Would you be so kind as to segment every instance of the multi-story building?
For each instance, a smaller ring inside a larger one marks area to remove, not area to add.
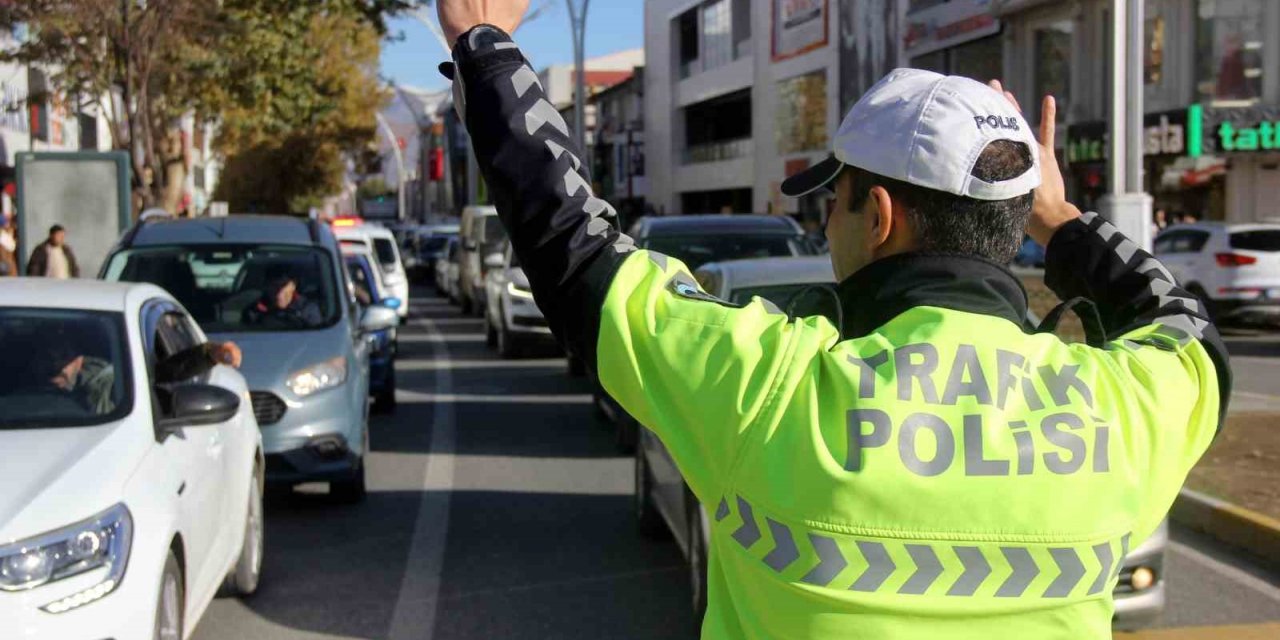
[[[644,156],[644,128],[643,107],[644,67],[636,67],[631,75],[624,80],[593,95],[590,99],[595,117],[595,125],[592,130],[593,158],[592,175],[596,192],[616,206],[624,224],[628,224],[644,212],[646,196],[648,192]]]
[[[1280,3],[1273,0],[1145,0],[1144,89],[1145,130],[1144,185],[1159,210],[1208,219],[1248,221],[1280,216],[1274,195],[1280,188],[1280,44]],[[1091,209],[1106,191],[1107,125],[1109,118],[1111,53],[1108,46],[1112,26],[1108,0],[917,0],[909,6],[908,32],[951,34],[951,38],[934,38],[936,46],[908,50],[910,65],[987,79],[997,72],[1023,100],[1030,120],[1038,122],[1039,96],[1051,92],[1059,101],[1060,150],[1071,198]]]
[[[818,194],[797,201],[780,196],[781,180],[824,158],[844,112],[862,92],[901,60],[900,23],[905,4],[901,1],[825,0],[651,0],[645,6],[646,70],[644,84],[646,164],[650,203],[661,213],[749,212],[789,213],[814,227],[822,221],[829,198]]]

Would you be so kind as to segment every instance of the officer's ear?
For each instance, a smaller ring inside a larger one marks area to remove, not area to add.
[[[889,193],[884,187],[878,185],[871,187],[869,195],[864,205],[864,213],[868,226],[867,242],[873,254],[885,248],[889,244],[898,222],[894,217],[894,203]]]

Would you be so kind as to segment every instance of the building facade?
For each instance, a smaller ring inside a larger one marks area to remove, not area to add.
[[[797,200],[781,197],[781,180],[825,158],[844,111],[877,79],[902,61],[901,25],[906,5],[896,0],[652,0],[646,3],[645,36],[647,65],[644,83],[646,163],[650,202],[659,214],[737,212],[791,214],[812,228],[824,220],[829,199],[821,194]]]
[[[593,160],[591,173],[596,193],[615,205],[625,226],[644,213],[648,191],[648,181],[645,173],[644,118],[644,67],[636,67],[628,78],[591,96],[589,106],[595,122],[592,133]]]

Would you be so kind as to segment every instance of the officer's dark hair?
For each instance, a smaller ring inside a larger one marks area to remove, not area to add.
[[[926,188],[855,168],[848,167],[852,173],[851,210],[856,211],[862,207],[873,186],[882,186],[894,201],[902,204],[915,231],[922,251],[950,253],[982,257],[1000,264],[1010,264],[1020,248],[1031,211],[1033,198],[1031,193],[1004,200],[981,200]],[[1024,143],[1007,140],[996,140],[986,146],[975,163],[970,175],[988,182],[998,182],[1018,177],[1033,167],[1031,149]]]

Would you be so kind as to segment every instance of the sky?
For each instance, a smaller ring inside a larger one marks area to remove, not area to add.
[[[447,58],[439,42],[427,28],[412,18],[406,17],[390,21],[389,26],[392,36],[403,34],[403,40],[383,42],[381,58],[381,75],[401,85],[431,90],[446,88],[447,82],[437,71],[438,64]],[[586,58],[643,46],[643,0],[593,0],[587,10]],[[515,34],[515,39],[537,70],[551,64],[573,63],[573,50],[566,0],[532,0],[531,7],[547,6],[535,19],[522,25]]]

